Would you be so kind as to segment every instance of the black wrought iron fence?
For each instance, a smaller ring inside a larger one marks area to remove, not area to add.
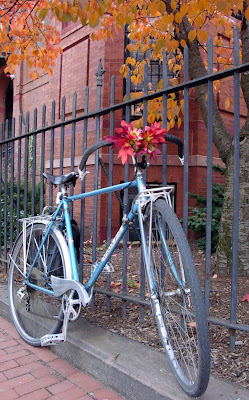
[[[183,188],[183,227],[187,235],[188,229],[189,197],[189,124],[191,120],[189,94],[189,90],[199,85],[207,84],[208,89],[207,168],[207,200],[205,272],[204,292],[207,308],[209,308],[211,263],[212,185],[213,143],[213,82],[230,76],[234,83],[234,172],[235,180],[234,189],[233,262],[231,286],[231,297],[230,320],[222,316],[218,318],[210,315],[209,322],[230,328],[233,346],[235,329],[249,332],[249,325],[236,322],[238,263],[238,238],[239,222],[238,215],[239,193],[239,145],[240,111],[239,81],[241,72],[249,71],[249,63],[240,65],[236,57],[234,67],[213,74],[212,41],[208,42],[208,75],[194,80],[189,80],[188,63],[188,48],[184,53],[184,78],[181,83],[175,86],[168,86],[166,56],[163,62],[163,89],[156,92],[148,92],[148,70],[145,64],[143,96],[138,99],[131,98],[130,72],[128,71],[126,83],[126,98],[124,102],[115,105],[115,77],[111,79],[110,102],[109,107],[101,108],[102,76],[104,72],[101,61],[97,73],[97,89],[96,110],[89,113],[89,90],[85,89],[84,115],[77,116],[77,95],[73,96],[72,118],[66,119],[65,114],[66,98],[62,99],[59,122],[55,117],[56,102],[52,103],[50,124],[46,124],[47,118],[46,105],[43,106],[41,116],[41,126],[38,128],[38,113],[35,108],[32,121],[28,112],[25,118],[21,115],[18,121],[12,120],[12,137],[5,140],[4,132],[9,132],[9,123],[0,126],[0,191],[1,195],[0,206],[0,249],[2,268],[7,272],[8,254],[20,229],[20,218],[41,213],[45,204],[52,205],[55,199],[55,189],[51,186],[46,186],[42,175],[44,171],[54,174],[61,174],[76,168],[82,154],[93,141],[99,141],[107,131],[103,129],[103,120],[108,124],[108,135],[114,132],[116,115],[123,116],[129,123],[131,115],[131,106],[143,103],[143,124],[147,125],[148,103],[153,99],[162,98],[162,109],[161,118],[163,127],[167,128],[167,99],[172,92],[184,98],[184,155]],[[120,215],[126,212],[129,201],[129,193],[127,188],[123,193],[109,194],[107,199],[101,202],[95,197],[92,204],[82,200],[79,208],[76,204],[71,210],[71,217],[77,221],[80,229],[79,265],[80,279],[84,281],[84,268],[86,260],[85,245],[90,243],[92,249],[90,261],[93,265],[96,260],[99,242],[104,238],[110,243],[113,232],[119,223],[113,216],[118,214],[114,209],[113,203],[116,195],[115,208],[120,208]],[[125,316],[127,302],[140,304],[141,321],[144,317],[144,309],[148,304],[145,294],[145,274],[142,266],[138,266],[140,277],[140,293],[134,297],[127,289],[127,249],[129,245],[128,233],[123,240],[123,259],[120,274],[122,281],[122,289],[115,293],[111,287],[111,277],[107,278],[106,287],[97,287],[95,291],[106,296],[107,309],[110,309],[111,297],[118,297],[122,302],[123,317]],[[89,187],[97,188],[106,178],[111,185],[116,178],[115,167],[120,172],[119,179],[123,181],[129,181],[129,165],[125,165],[122,172],[121,165],[117,163],[115,155],[111,149],[108,154],[96,152],[95,159],[90,160],[91,176],[76,189],[85,191]],[[161,183],[164,187],[167,182],[168,155],[166,143],[162,149],[161,165]],[[238,31],[236,31],[234,42],[234,53],[238,55],[239,49]],[[106,222],[102,227],[103,213],[107,215]],[[70,191],[72,195],[75,189],[71,186]]]

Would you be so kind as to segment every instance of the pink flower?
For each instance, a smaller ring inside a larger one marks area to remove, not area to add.
[[[165,143],[164,134],[166,133],[166,129],[161,129],[160,124],[156,122],[150,126],[146,126],[144,131],[140,128],[134,128],[134,122],[127,124],[123,119],[121,122],[121,128],[117,128],[114,132],[114,136],[106,136],[105,139],[110,142],[113,142],[114,147],[120,147],[118,157],[121,157],[122,163],[125,164],[128,160],[128,155],[135,156],[141,154],[145,154],[150,155],[151,158],[156,159],[157,154],[161,151],[157,148],[159,143]]]

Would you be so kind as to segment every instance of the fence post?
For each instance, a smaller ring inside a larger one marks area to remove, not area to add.
[[[3,181],[2,176],[2,162],[3,146],[1,142],[0,147],[0,258],[2,258],[2,185]],[[4,124],[0,123],[0,143],[3,139],[3,125]]]
[[[167,143],[163,143],[162,148],[162,186],[166,186],[167,182]],[[167,89],[168,84],[167,79],[168,72],[167,63],[167,56],[165,51],[163,54],[163,89]],[[167,93],[163,93],[163,114],[162,127],[167,130],[167,97],[168,99]]]
[[[81,213],[80,234],[80,265],[79,278],[82,283],[84,274],[83,265],[84,243],[84,236],[85,214],[85,199],[81,199]],[[83,128],[83,143],[82,153],[83,155],[86,150],[87,146],[87,137],[88,119],[84,117]],[[85,89],[84,114],[85,115],[87,115],[88,111],[89,95],[89,89],[87,86]],[[83,194],[85,191],[85,180],[83,180],[81,186],[81,190]]]
[[[14,215],[13,211],[14,205],[13,197],[14,191],[14,146],[15,144],[13,140],[10,144],[10,248],[12,248],[13,244],[13,223]],[[11,125],[11,137],[14,138],[15,136],[15,120],[13,117]]]
[[[29,136],[26,136],[25,139],[25,144],[24,163],[24,217],[27,217],[28,207],[27,209],[28,201],[28,184],[29,164]],[[29,112],[27,112],[26,116],[25,133],[29,133]]]
[[[41,144],[41,149],[40,158],[41,156],[40,165],[40,213],[42,213],[44,206],[44,180],[43,176],[44,168],[44,162],[45,142],[45,129],[42,131]],[[45,128],[46,125],[46,106],[44,103],[42,110],[42,128]]]
[[[238,255],[239,233],[239,186],[240,164],[239,160],[240,154],[240,148],[239,150],[240,142],[240,77],[239,72],[234,72],[234,158],[233,195],[233,236],[232,271],[231,294],[231,302],[230,323],[236,323],[237,301],[238,268]],[[239,66],[239,53],[240,49],[239,44],[239,30],[237,26],[234,29],[234,66]],[[230,330],[230,348],[232,352],[235,347],[235,330]]]
[[[93,229],[92,252],[92,263],[94,264],[96,260],[97,235],[97,220],[98,214],[97,216],[98,206],[98,196],[94,196],[93,217]],[[101,108],[101,91],[102,87],[103,79],[102,77],[105,71],[103,68],[101,59],[100,59],[97,72],[96,71],[97,83],[97,106],[96,111],[99,111]],[[99,169],[98,164],[99,154],[99,150],[95,150],[95,157],[94,180],[94,190],[98,190],[98,173]],[[99,114],[96,118],[96,144],[100,138],[100,118]],[[95,306],[94,305],[94,296],[91,307]]]
[[[108,197],[108,209],[107,232],[107,245],[109,246],[111,242],[112,228],[112,204],[113,194],[109,192]],[[109,174],[108,185],[112,187],[113,181],[113,151],[112,146],[109,150]],[[114,106],[115,102],[115,76],[111,76],[111,91],[110,106]],[[110,111],[110,135],[113,136],[114,130],[114,111]],[[106,290],[110,291],[111,282],[111,278],[110,274],[107,274],[106,285]],[[110,298],[108,295],[106,298],[106,309],[109,313],[111,310],[111,303]]]
[[[209,310],[210,284],[211,253],[211,231],[212,209],[212,183],[213,143],[213,83],[210,79],[208,82],[208,125],[207,132],[208,130],[207,145],[207,190],[206,194],[207,198],[206,219],[206,250],[205,273],[205,303],[207,314],[208,316]],[[211,38],[209,38],[208,43],[208,73],[210,76],[213,72],[213,42]]]
[[[183,229],[187,237],[188,231],[188,190],[189,168],[189,89],[186,85],[184,88],[184,172],[183,195]],[[189,47],[185,46],[184,51],[184,83],[188,82],[189,78],[189,53],[188,48]]]

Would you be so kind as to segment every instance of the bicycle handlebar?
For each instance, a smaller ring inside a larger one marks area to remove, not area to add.
[[[113,145],[113,143],[105,140],[106,141],[101,141],[97,143],[94,144],[87,149],[84,153],[80,162],[79,167],[78,167],[80,171],[83,171],[84,168],[87,161],[87,160],[92,153],[99,149],[99,148]]]
[[[88,159],[91,154],[97,150],[102,147],[112,146],[114,144],[113,143],[106,140],[105,140],[94,144],[87,149],[84,153],[80,162],[78,169],[82,172]],[[172,135],[166,134],[165,133],[164,137],[166,141],[171,142],[177,144],[178,148],[178,155],[181,160],[183,157],[183,144],[181,140],[177,137]]]
[[[167,142],[171,142],[177,144],[178,148],[178,155],[180,159],[183,159],[183,144],[181,140],[177,137],[173,135],[170,135],[166,133],[164,136],[164,137]]]

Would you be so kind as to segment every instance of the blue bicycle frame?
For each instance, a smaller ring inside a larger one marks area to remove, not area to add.
[[[76,200],[80,200],[85,198],[99,195],[121,190],[127,187],[137,187],[139,193],[146,189],[146,186],[141,173],[137,173],[134,181],[127,182],[109,187],[103,188],[96,190],[71,196],[67,196],[65,192],[62,196],[62,199],[55,212],[47,229],[29,272],[25,280],[26,284],[32,288],[42,291],[50,295],[54,295],[53,291],[36,285],[29,281],[29,278],[32,271],[46,241],[52,227],[55,223],[56,219],[60,213],[62,207],[64,212],[61,227],[65,224],[71,263],[72,273],[72,279],[79,282],[79,278],[77,268],[77,263],[76,259],[72,229],[69,211],[69,203]],[[137,211],[138,206],[135,204],[132,210],[123,218],[123,222],[122,224],[95,270],[85,286],[85,289],[89,292],[97,280],[101,272],[115,250],[118,244],[128,229],[129,227],[129,223],[132,222]]]

